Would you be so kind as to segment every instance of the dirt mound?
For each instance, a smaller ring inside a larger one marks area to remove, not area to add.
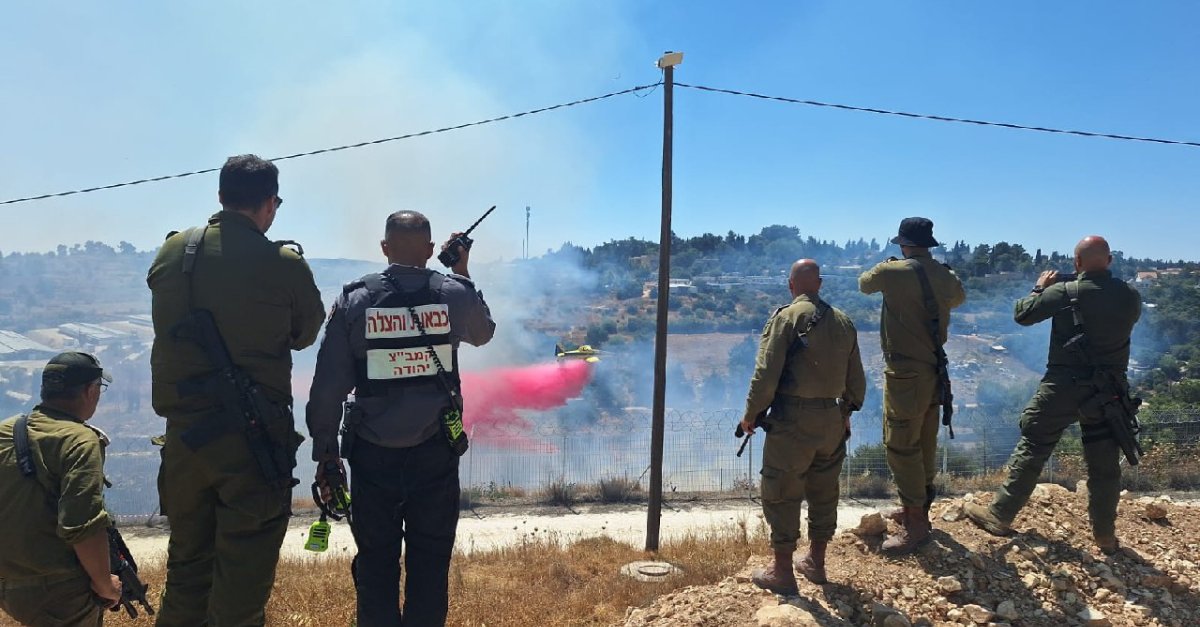
[[[1200,625],[1200,506],[1176,504],[1166,497],[1122,498],[1117,530],[1123,546],[1115,556],[1103,556],[1092,542],[1085,495],[1051,484],[1041,484],[1015,523],[1011,537],[993,537],[961,517],[963,501],[990,502],[991,495],[973,495],[935,503],[933,540],[909,557],[887,558],[877,551],[883,536],[840,533],[828,547],[828,585],[816,586],[800,578],[800,596],[784,598],[758,589],[749,580],[751,569],[768,565],[766,556],[753,556],[742,571],[716,585],[686,588],[658,599],[648,607],[628,610],[624,627],[704,625],[720,626],[865,625],[900,627],[907,625],[1158,625],[1185,626]]]

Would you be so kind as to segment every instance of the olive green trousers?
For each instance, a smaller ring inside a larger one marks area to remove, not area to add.
[[[887,463],[892,473],[902,506],[923,507],[937,474],[936,457],[940,407],[937,402],[938,379],[933,365],[907,360],[896,360],[888,364],[885,370],[883,442],[885,446]]]
[[[795,402],[776,402],[768,419],[770,427],[764,444],[761,489],[764,516],[771,530],[771,545],[776,550],[794,551],[800,536],[800,518],[802,503],[807,501],[809,538],[813,541],[829,541],[837,528],[837,508],[839,497],[839,477],[846,454],[846,432],[841,412],[830,400],[828,408],[821,402],[812,402],[803,407],[797,398]]]

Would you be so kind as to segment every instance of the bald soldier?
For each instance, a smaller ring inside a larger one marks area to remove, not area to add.
[[[1108,398],[1128,393],[1126,374],[1130,352],[1130,335],[1142,309],[1139,292],[1110,273],[1111,255],[1109,245],[1103,237],[1092,235],[1080,240],[1074,251],[1075,281],[1063,281],[1056,271],[1042,272],[1030,294],[1015,303],[1014,320],[1025,327],[1048,319],[1052,320],[1046,373],[1020,419],[1021,437],[1009,462],[1009,476],[989,507],[968,502],[963,511],[971,521],[994,535],[1008,535],[1012,521],[1028,499],[1047,459],[1053,452],[1065,428],[1080,420],[1083,451],[1088,477],[1089,514],[1095,542],[1101,551],[1110,555],[1118,549],[1115,527],[1121,473],[1119,463],[1120,449],[1102,414],[1090,412],[1100,394]],[[1078,307],[1086,342],[1071,342],[1077,333],[1073,304]]]
[[[839,476],[845,456],[850,414],[861,406],[866,391],[855,326],[847,315],[818,298],[822,281],[817,262],[807,258],[792,264],[788,283],[793,302],[776,310],[764,327],[741,426],[752,434],[758,415],[770,409],[761,425],[767,434],[764,446],[761,488],[764,515],[770,527],[774,561],[772,568],[753,572],[754,584],[780,594],[798,593],[793,567],[813,583],[826,584],[825,562],[826,548],[836,529]],[[808,500],[809,552],[792,562],[798,542],[801,505]]]
[[[928,539],[930,531],[929,510],[935,494],[936,454],[941,386],[937,368],[939,352],[947,339],[950,311],[966,301],[962,284],[949,267],[934,260],[928,249],[941,245],[932,235],[933,222],[927,218],[914,217],[901,220],[898,235],[890,241],[900,246],[904,259],[891,258],[862,274],[859,279],[860,291],[865,294],[883,292],[880,337],[885,366],[883,439],[888,463],[895,481],[902,508],[891,516],[903,526],[901,532],[888,538],[880,548],[895,555],[909,553]]]

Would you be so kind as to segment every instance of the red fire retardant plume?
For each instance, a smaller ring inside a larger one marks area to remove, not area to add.
[[[590,364],[583,361],[567,361],[560,363],[511,368],[503,368],[480,372],[464,371],[461,375],[464,403],[464,423],[469,434],[479,441],[488,441],[497,445],[518,448],[540,448],[544,446],[529,436],[533,427],[532,423],[518,414],[516,409],[545,410],[565,405],[568,400],[579,396],[590,376]]]

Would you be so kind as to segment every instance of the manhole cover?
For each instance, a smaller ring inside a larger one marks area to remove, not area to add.
[[[677,567],[667,562],[655,561],[639,561],[627,564],[621,568],[622,574],[640,581],[647,582],[658,581],[679,573],[680,571]]]

